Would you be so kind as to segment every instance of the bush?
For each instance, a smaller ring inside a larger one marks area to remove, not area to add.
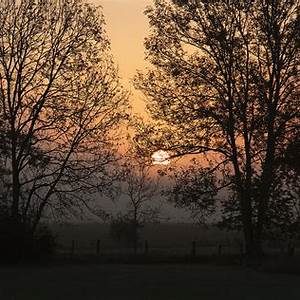
[[[55,247],[55,238],[49,228],[45,225],[41,225],[33,235],[31,232],[30,227],[18,220],[13,220],[12,218],[2,215],[0,218],[0,260],[5,263],[16,263],[22,261],[48,259],[53,255]]]
[[[135,224],[133,220],[131,219],[126,215],[118,215],[117,217],[111,220],[110,227],[110,234],[113,240],[114,240],[120,244],[120,245],[124,244],[127,246],[132,246],[136,242],[138,243],[140,240],[140,230],[143,226],[140,224]]]

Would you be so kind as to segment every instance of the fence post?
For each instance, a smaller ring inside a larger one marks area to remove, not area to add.
[[[145,240],[145,255],[148,255],[149,251],[149,245],[147,240]]]
[[[196,241],[193,241],[192,244],[192,257],[196,257]]]
[[[75,251],[75,240],[72,240],[71,247],[71,258],[73,259]]]
[[[222,246],[223,245],[219,244],[218,249],[218,256],[222,256]]]
[[[240,256],[243,257],[244,253],[244,248],[243,243],[240,243]]]
[[[97,240],[96,247],[96,254],[99,255],[100,253],[100,240]]]
[[[241,241],[239,245],[240,247],[240,264],[242,265],[243,264],[244,252],[244,246],[242,242]]]

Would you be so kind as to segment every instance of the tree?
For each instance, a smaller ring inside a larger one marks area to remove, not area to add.
[[[5,0],[0,3],[0,103],[1,160],[5,173],[1,177],[3,184],[7,187],[6,202],[10,216],[13,222],[22,224],[30,234],[34,234],[41,219],[52,213],[62,213],[86,204],[89,193],[104,189],[111,179],[109,175],[111,163],[115,161],[115,149],[119,124],[127,115],[128,104],[126,95],[123,91],[109,51],[109,42],[104,29],[104,19],[100,9],[80,0],[20,0]]]
[[[173,182],[162,192],[165,195],[169,202],[174,203],[176,207],[186,209],[191,212],[191,216],[197,223],[202,224],[206,222],[208,218],[214,214],[216,210],[216,197],[218,192],[217,185],[217,179],[209,167],[203,167],[201,163],[193,159],[191,163],[188,167],[173,168],[169,168],[169,175]]]
[[[297,139],[291,140],[288,145],[287,149],[283,158],[283,163],[284,169],[293,170],[298,175],[300,175],[300,141],[298,136]]]
[[[224,186],[230,187],[230,198],[244,233],[247,254],[252,257],[261,255],[263,238],[272,190],[276,161],[282,157],[290,141],[299,135],[299,55],[300,51],[299,34],[299,2],[291,0],[260,0],[250,1],[156,0],[153,7],[146,10],[151,25],[151,34],[146,40],[147,57],[154,67],[145,74],[139,72],[136,78],[136,85],[148,98],[148,110],[153,120],[152,124],[140,126],[140,132],[136,139],[137,143],[145,149],[161,148],[170,151],[174,157],[188,154],[207,155],[216,163],[212,168],[219,172],[221,167],[225,179]]]
[[[119,236],[123,232],[133,244],[134,254],[136,254],[138,249],[139,235],[139,230],[148,222],[152,222],[158,219],[160,210],[158,206],[153,203],[154,198],[160,195],[159,188],[159,183],[160,177],[153,172],[152,162],[146,158],[138,156],[137,154],[132,151],[131,150],[124,160],[120,167],[120,179],[119,184],[115,186],[120,198],[126,201],[127,207],[126,212],[119,215],[113,220],[112,225],[113,233]]]
[[[280,241],[284,244],[288,246],[288,254],[293,256],[296,241],[300,238],[300,181],[299,174],[290,168],[281,166],[276,171],[274,187],[271,194],[269,211],[268,212],[268,220],[266,227],[267,236],[271,239],[275,239]]]

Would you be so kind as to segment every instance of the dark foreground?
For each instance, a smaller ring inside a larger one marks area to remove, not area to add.
[[[207,300],[221,299],[256,300],[271,300],[300,299],[300,277],[296,276],[280,274],[272,274],[257,272],[247,268],[194,265],[85,265],[72,266],[37,267],[32,268],[26,267],[2,267],[0,271],[0,300],[78,300],[108,300],[112,299],[129,300],[142,300],[146,299],[153,300]]]

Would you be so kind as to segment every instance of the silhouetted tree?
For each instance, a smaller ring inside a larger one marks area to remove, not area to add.
[[[222,172],[225,180],[222,185],[230,187],[230,201],[234,203],[236,214],[244,233],[247,254],[252,257],[262,254],[262,239],[267,218],[275,170],[275,162],[286,149],[289,142],[299,135],[299,59],[300,49],[299,30],[300,24],[299,13],[300,5],[298,1],[286,0],[224,1],[188,0],[184,1],[156,0],[153,7],[147,8],[146,13],[150,19],[151,32],[145,43],[148,59],[155,68],[145,74],[139,73],[136,78],[136,86],[147,95],[147,106],[154,123],[138,127],[140,132],[136,139],[141,148],[153,150],[159,148],[167,150],[174,156],[208,154],[216,162],[212,168],[217,172]]]
[[[283,163],[285,169],[294,170],[299,176],[300,174],[300,141],[299,136],[295,139],[290,141],[284,156],[282,159],[282,165]]]
[[[105,187],[111,179],[108,175],[109,171],[109,164],[115,160],[114,144],[117,138],[117,126],[126,115],[127,105],[127,98],[122,90],[117,73],[109,53],[109,42],[104,29],[104,19],[100,9],[80,0],[20,0],[5,0],[0,2],[0,73],[1,157],[6,174],[1,178],[8,188],[6,195],[9,214],[15,222],[25,224],[28,231],[34,233],[41,219],[50,213],[61,213],[85,204],[88,194]]]
[[[121,200],[126,201],[127,208],[126,211],[113,220],[112,224],[119,225],[114,227],[119,228],[124,228],[122,232],[126,234],[128,239],[133,243],[134,253],[137,253],[139,238],[139,230],[143,227],[145,223],[157,221],[159,216],[160,210],[159,206],[152,201],[160,195],[159,188],[159,181],[161,177],[156,174],[153,170],[152,162],[149,159],[142,157],[131,151],[124,158],[123,162],[120,166],[120,178],[119,185],[115,186]]]
[[[300,237],[300,181],[299,174],[293,170],[280,167],[275,174],[274,187],[272,190],[268,213],[268,220],[266,223],[266,234],[268,238],[277,240],[288,246],[289,255],[293,254],[294,249],[296,242]]]
[[[132,216],[130,216],[130,213],[121,214],[123,213],[119,213],[115,216],[111,217],[110,224],[110,234],[112,238],[120,244],[124,244],[124,242],[131,247],[133,246],[134,252],[135,256],[136,255],[138,247],[138,245],[140,237],[140,230],[143,226],[142,224],[134,223],[132,219]]]
[[[163,192],[167,199],[177,207],[180,208],[186,209],[191,212],[191,216],[197,223],[202,224],[206,222],[208,217],[212,216],[215,213],[217,204],[216,201],[216,196],[218,192],[218,188],[217,185],[218,181],[215,175],[210,168],[201,166],[201,163],[194,159],[188,167],[180,167],[179,170],[176,168],[169,168],[172,170],[169,174],[173,182],[169,183],[170,187],[167,187]]]

